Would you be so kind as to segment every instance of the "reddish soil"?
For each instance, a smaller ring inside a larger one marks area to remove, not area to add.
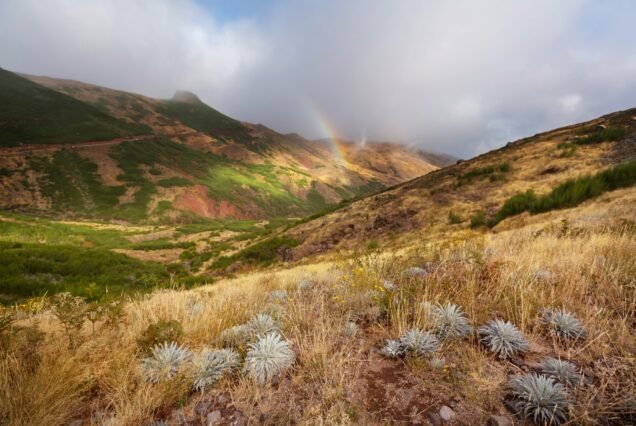
[[[176,209],[188,211],[195,213],[200,216],[210,218],[251,219],[253,216],[242,210],[233,204],[225,200],[215,200],[209,196],[207,188],[202,185],[195,185],[195,186],[187,188],[175,198],[174,206]]]

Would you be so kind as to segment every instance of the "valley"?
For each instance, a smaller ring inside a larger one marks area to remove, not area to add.
[[[159,100],[67,80],[15,75],[0,70],[0,101],[20,88],[21,105],[52,101],[58,116],[53,120],[13,120],[18,113],[0,102],[0,424],[18,425],[303,424],[311,425],[382,424],[631,424],[636,414],[635,340],[636,292],[636,108],[527,137],[466,161],[425,153],[391,143],[358,144],[337,139],[314,141],[234,120],[210,108],[191,93],[178,92],[172,100]],[[533,418],[518,407],[525,401],[529,406],[552,403]],[[542,386],[547,396],[539,402],[523,386]],[[65,120],[80,120],[69,133]]]

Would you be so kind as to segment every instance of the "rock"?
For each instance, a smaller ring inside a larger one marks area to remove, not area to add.
[[[431,425],[435,426],[439,426],[442,424],[442,420],[440,416],[436,413],[429,413],[428,415],[428,419]]]
[[[172,101],[181,103],[196,104],[202,103],[198,96],[191,92],[182,90],[177,90],[173,96]]]
[[[197,403],[194,410],[199,416],[203,416],[207,414],[210,410],[212,403],[209,401],[204,401]]]
[[[455,414],[453,410],[449,407],[445,405],[444,404],[439,411],[439,415],[442,420],[446,422],[450,421],[454,416]]]
[[[489,418],[488,422],[488,426],[511,426],[513,425],[512,421],[508,418],[504,416],[499,416],[493,415]]]
[[[210,426],[220,424],[222,419],[222,416],[220,411],[217,410],[212,412],[207,415],[207,426]]]

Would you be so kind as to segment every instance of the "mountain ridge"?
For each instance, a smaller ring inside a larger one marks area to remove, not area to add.
[[[18,78],[23,86],[33,91],[42,91],[76,105],[80,101],[90,111],[97,111],[124,128],[133,127],[137,133],[118,132],[108,139],[79,135],[67,140],[52,137],[38,141],[38,148],[24,140],[17,146],[8,146],[5,137],[2,150],[0,186],[5,194],[0,209],[49,214],[54,213],[76,218],[155,222],[188,221],[204,218],[258,219],[279,216],[300,216],[314,213],[330,205],[383,188],[438,168],[444,161],[396,144],[370,144],[363,146],[347,141],[337,141],[346,158],[341,162],[332,141],[310,141],[298,135],[286,136],[264,126],[238,121],[204,104],[194,93],[176,92],[174,99],[162,100],[76,81],[37,76],[20,76],[1,70],[2,76],[12,81]],[[56,124],[62,135],[70,116]],[[190,158],[189,163],[175,161],[174,155]],[[27,120],[37,122],[39,115],[27,116]],[[34,99],[24,95],[23,101],[36,103]]]

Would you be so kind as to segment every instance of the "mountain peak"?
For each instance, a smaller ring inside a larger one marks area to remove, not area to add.
[[[202,103],[199,97],[195,94],[189,91],[181,90],[177,90],[173,96],[172,101],[176,102],[187,103],[191,104]]]

